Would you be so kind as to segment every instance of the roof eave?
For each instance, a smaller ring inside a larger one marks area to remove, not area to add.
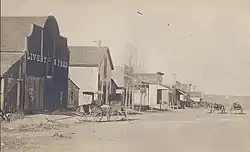
[[[97,64],[69,64],[69,67],[99,67],[99,65]]]
[[[111,70],[114,70],[114,66],[111,54],[109,48],[107,46],[107,50],[109,61],[110,59]]]
[[[79,90],[80,88],[71,78],[68,78]]]

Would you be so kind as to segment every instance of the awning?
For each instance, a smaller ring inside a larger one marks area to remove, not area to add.
[[[183,95],[187,95],[187,93],[179,89],[177,89],[178,92]]]

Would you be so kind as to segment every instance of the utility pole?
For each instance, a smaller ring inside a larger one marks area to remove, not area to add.
[[[98,48],[98,51],[101,51],[102,41],[100,40],[94,40],[96,41],[92,41],[97,44]],[[100,88],[101,86],[100,90],[97,90],[99,91],[97,92],[102,91],[102,94],[104,90],[103,89],[103,82],[102,82]],[[101,99],[104,100],[104,99],[102,99],[102,97],[98,92],[97,98],[98,100]],[[105,101],[106,102],[107,102],[106,98],[107,100],[107,89],[104,91],[106,92],[105,96]],[[104,79],[104,80],[106,84],[106,79]],[[99,69],[99,74],[100,72],[100,67]],[[101,60],[100,65],[102,62]],[[100,85],[99,83],[98,85]],[[106,103],[103,103],[105,104],[106,104]]]
[[[174,81],[174,85],[176,85],[176,80],[177,74],[175,73],[173,74],[172,74]]]
[[[174,84],[173,87],[174,85],[173,92],[173,98],[172,99],[173,103],[176,103],[177,109],[178,111],[178,102],[176,97],[177,93],[176,95],[177,92],[176,87],[176,80],[177,74],[175,73],[173,74],[172,75],[174,80]]]

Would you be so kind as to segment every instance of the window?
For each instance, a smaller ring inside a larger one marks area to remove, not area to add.
[[[162,102],[162,90],[158,89],[157,90],[157,104],[161,104]]]
[[[98,91],[101,91],[101,85],[100,74],[98,74]]]
[[[104,62],[104,78],[107,78],[107,57],[105,57]]]
[[[73,90],[70,94],[70,100],[73,101],[74,99],[74,94]]]
[[[53,62],[52,60],[48,58],[47,60],[46,69],[46,74],[47,78],[52,78],[53,73],[54,69],[53,65],[52,61]]]
[[[60,101],[63,102],[63,92],[61,90],[60,95]]]

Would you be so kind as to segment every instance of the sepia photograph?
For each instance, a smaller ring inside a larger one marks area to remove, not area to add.
[[[1,144],[0,152],[156,152],[250,152],[250,0],[1,0],[0,100]]]

